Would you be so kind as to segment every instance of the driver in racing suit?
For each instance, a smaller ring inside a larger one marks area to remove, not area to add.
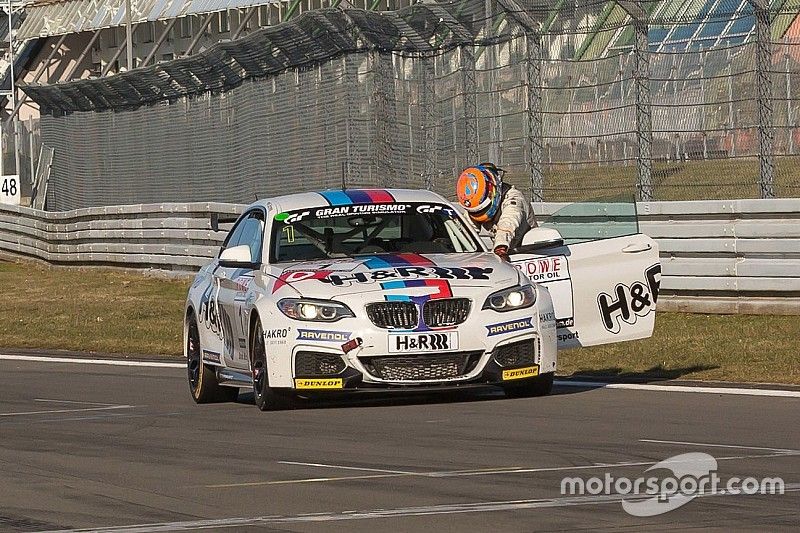
[[[471,221],[479,232],[483,229],[490,234],[493,240],[492,248],[495,254],[508,262],[509,252],[521,243],[523,237],[528,230],[537,226],[531,205],[520,191],[513,186],[502,183],[503,170],[490,163],[483,163],[464,170],[458,178],[456,189],[459,204],[465,208]]]

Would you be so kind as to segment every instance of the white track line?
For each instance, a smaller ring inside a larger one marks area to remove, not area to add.
[[[349,470],[396,474],[414,474],[414,472],[407,471],[380,469],[348,466],[328,464],[303,462],[289,461],[276,461],[280,464],[294,465],[336,469]]]
[[[639,442],[655,443],[660,444],[673,444],[691,446],[708,447],[731,448],[736,449],[759,450],[775,452],[783,452],[791,454],[800,454],[800,450],[765,447],[760,447],[739,445],[723,444],[703,443],[680,441],[649,439],[639,439]]]
[[[196,530],[218,528],[239,528],[249,526],[259,526],[264,527],[270,524],[303,523],[318,523],[378,519],[392,519],[421,516],[436,516],[458,514],[512,511],[531,509],[605,505],[620,503],[624,500],[629,501],[640,501],[650,499],[653,495],[634,496],[608,495],[601,494],[594,496],[569,496],[541,499],[471,502],[387,509],[353,510],[324,513],[308,513],[285,516],[237,517],[176,522],[168,522],[67,530],[48,533],[96,533],[103,532],[126,533],[146,533]],[[742,494],[722,493],[709,493],[698,494],[696,498],[730,496],[747,496]],[[785,492],[800,492],[800,483],[786,483]],[[758,496],[780,497],[780,495],[760,494]]]
[[[204,488],[236,488],[260,486],[317,483],[357,480],[412,477],[436,479],[517,474],[589,470],[619,468],[653,466],[657,461],[639,461],[635,462],[626,462],[549,467],[498,467],[469,470],[437,471],[419,472],[378,473],[369,475],[357,476],[323,477],[268,481],[258,481],[205,485]],[[717,461],[788,457],[797,457],[800,452],[795,453],[783,451],[779,453],[717,457]],[[347,466],[316,463],[316,466],[327,468],[351,468]],[[309,467],[315,463],[299,463]]]
[[[623,383],[613,383],[586,381],[556,380],[555,384],[563,387],[616,389],[646,391],[675,392],[772,397],[800,398],[800,390],[792,390],[722,387],[696,386],[665,385]],[[6,360],[57,363],[86,364],[117,366],[165,368],[186,368],[185,362],[175,363],[148,361],[137,361],[110,359],[92,359],[61,357],[35,356],[0,354],[0,360]]]
[[[141,361],[122,360],[110,359],[93,359],[62,357],[31,356],[0,354],[0,360],[28,361],[33,362],[63,363],[78,364],[84,364],[137,367],[172,368],[186,368],[186,363],[176,363]]]
[[[79,401],[67,400],[49,399],[45,399],[37,398],[32,401],[37,402],[57,403],[64,404],[79,404],[84,405],[107,406],[111,406],[118,405],[120,404],[103,403],[97,402]]]
[[[0,417],[26,416],[31,415],[62,413],[87,412],[90,411],[116,410],[121,409],[130,409],[136,407],[131,405],[113,405],[115,406],[96,407],[90,408],[70,409],[48,410],[38,411],[18,412],[0,413]]]
[[[612,383],[585,381],[556,380],[555,384],[559,386],[585,388],[599,388],[667,392],[702,393],[711,394],[777,397],[800,398],[800,391],[771,389],[745,388],[723,387],[695,386],[667,385],[620,383]]]

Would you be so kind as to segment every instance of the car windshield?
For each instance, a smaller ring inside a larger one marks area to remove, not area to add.
[[[413,203],[393,203],[389,204],[358,204],[335,207],[324,207],[286,212],[276,215],[271,237],[271,262],[302,261],[385,253],[465,253],[478,251],[478,245],[453,208],[445,204]]]

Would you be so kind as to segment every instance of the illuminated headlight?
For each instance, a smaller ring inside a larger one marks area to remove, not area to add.
[[[491,309],[500,312],[511,311],[530,307],[536,302],[536,292],[532,285],[514,287],[494,293],[487,298],[482,309]]]
[[[278,307],[283,314],[288,317],[297,320],[323,322],[334,322],[342,318],[355,316],[351,310],[344,304],[334,301],[288,298],[278,301]]]

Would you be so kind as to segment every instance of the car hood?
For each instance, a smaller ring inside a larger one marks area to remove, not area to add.
[[[274,294],[326,299],[348,295],[378,291],[410,295],[438,290],[462,294],[472,289],[482,293],[481,288],[493,287],[497,290],[520,283],[518,270],[492,253],[480,252],[476,253],[430,254],[380,254],[341,259],[335,259],[272,265],[270,274],[275,280],[272,290]]]

